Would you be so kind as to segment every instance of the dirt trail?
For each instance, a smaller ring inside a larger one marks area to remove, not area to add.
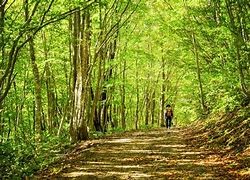
[[[226,163],[219,158],[218,154],[205,149],[191,147],[184,140],[184,130],[174,129],[169,130],[162,128],[163,129],[152,130],[148,132],[131,132],[113,136],[97,141],[90,147],[85,149],[80,147],[66,157],[59,163],[55,164],[38,176],[42,179],[66,179],[70,178],[75,179],[159,179],[235,179],[235,177],[231,174]]]

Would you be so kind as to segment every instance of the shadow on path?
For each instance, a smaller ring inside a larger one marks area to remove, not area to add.
[[[59,163],[55,164],[37,177],[42,179],[46,178],[49,179],[99,179],[235,179],[226,166],[225,162],[221,161],[218,155],[205,149],[197,149],[190,146],[183,139],[184,131],[176,129],[169,130],[162,128],[163,129],[152,130],[148,132],[132,132],[106,138],[102,140],[92,147],[85,149],[79,149],[65,158]]]

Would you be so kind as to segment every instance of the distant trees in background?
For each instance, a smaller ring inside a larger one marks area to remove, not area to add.
[[[147,127],[157,127],[164,126],[163,111],[167,103],[173,106],[175,113],[174,124],[185,125],[202,116],[212,112],[229,110],[236,106],[248,104],[250,99],[249,10],[250,6],[248,0],[212,0],[208,1],[198,0],[185,1],[181,0],[153,1],[140,0],[136,1],[100,0],[87,1],[81,0],[68,1],[40,0],[35,1],[27,0],[0,0],[0,109],[0,141],[6,159],[12,157],[12,153],[17,154],[8,163],[14,162],[17,157],[24,158],[25,154],[33,154],[27,159],[19,160],[25,162],[35,157],[41,144],[66,142],[70,140],[74,143],[81,140],[85,140],[97,132],[105,132],[113,130],[137,129]],[[10,170],[7,164],[0,171],[5,172]],[[18,149],[21,145],[25,150]]]

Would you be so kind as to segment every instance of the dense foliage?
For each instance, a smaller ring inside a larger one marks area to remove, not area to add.
[[[87,139],[98,132],[164,126],[163,111],[167,102],[174,107],[174,125],[186,125],[199,118],[208,114],[221,111],[228,112],[236,107],[249,105],[250,97],[249,30],[250,20],[249,13],[250,5],[248,0],[212,0],[208,1],[202,0],[162,0],[152,1],[140,0],[136,1],[98,0],[76,0],[72,1],[62,0],[12,1],[0,0],[0,44],[1,48],[0,75],[0,153],[1,165],[0,176],[6,177],[23,176],[28,175],[47,164],[68,144]]]

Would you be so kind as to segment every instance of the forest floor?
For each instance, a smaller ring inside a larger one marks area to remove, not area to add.
[[[240,179],[234,165],[235,160],[222,156],[223,152],[199,147],[196,147],[187,140],[188,133],[188,129],[182,129],[174,128],[169,130],[164,128],[142,131],[118,133],[96,140],[87,141],[80,143],[70,152],[65,155],[58,161],[51,165],[46,169],[34,176],[38,179],[98,179]]]

